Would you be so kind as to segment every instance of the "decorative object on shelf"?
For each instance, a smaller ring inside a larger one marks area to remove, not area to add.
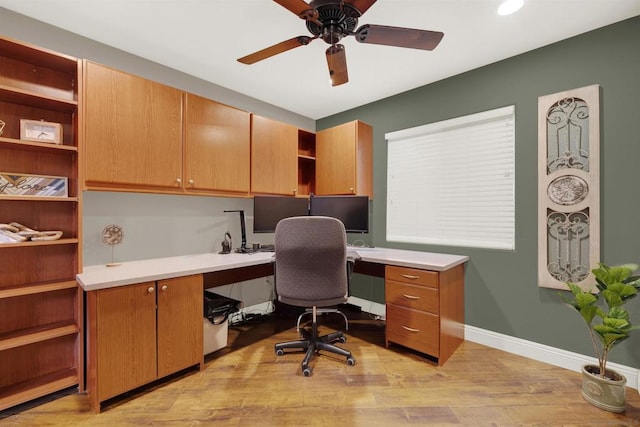
[[[8,224],[0,224],[0,243],[13,243],[22,242],[27,240],[27,238],[18,234],[18,229]]]
[[[231,236],[229,232],[226,232],[222,244],[222,250],[218,253],[223,254],[229,254],[231,251],[232,245],[232,241]]]
[[[57,144],[62,144],[62,125],[58,123],[32,120],[22,119],[20,121],[20,139],[27,141],[41,142]]]
[[[68,197],[67,177],[25,174],[6,172],[0,172],[0,195],[24,197]]]
[[[1,120],[0,121],[0,137],[2,134],[5,126],[5,122]]]
[[[17,222],[12,222],[8,224],[0,224],[0,243],[13,243],[24,242],[29,240],[34,241],[44,241],[57,240],[62,237],[62,231],[40,231],[29,228]]]
[[[111,224],[106,226],[103,230],[102,235],[102,239],[103,243],[111,247],[111,262],[106,264],[108,268],[109,267],[117,266],[121,264],[114,261],[114,247],[122,242],[124,237],[124,233],[122,227],[115,224]]]
[[[608,356],[613,348],[628,338],[633,330],[638,328],[631,324],[628,311],[621,306],[636,296],[640,287],[640,276],[631,275],[640,267],[636,264],[628,264],[610,267],[602,263],[591,271],[595,279],[597,289],[584,290],[579,286],[571,282],[566,283],[573,295],[572,300],[560,295],[566,303],[580,314],[587,326],[599,365],[585,365],[582,369],[583,374],[582,395],[585,400],[597,407],[612,412],[623,412],[625,408],[625,391],[626,377],[607,367]]]

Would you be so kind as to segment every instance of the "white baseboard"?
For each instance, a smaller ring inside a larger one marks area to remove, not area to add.
[[[597,359],[580,354],[517,338],[478,328],[473,326],[465,325],[465,340],[473,342],[546,363],[567,369],[577,372],[581,372],[582,366],[586,364],[598,364]],[[640,382],[640,370],[611,362],[607,365],[627,378],[627,386],[638,390]]]
[[[504,351],[581,373],[582,366],[586,364],[598,364],[597,359],[577,353],[572,352],[498,333],[465,324],[465,340],[473,342]],[[356,297],[349,297],[348,303],[358,306],[365,312],[375,315],[384,321],[386,312],[385,305]],[[627,380],[627,386],[640,391],[640,370],[627,366],[609,362],[608,366],[625,376]],[[241,309],[248,313],[270,313],[273,309],[273,305],[270,301]]]

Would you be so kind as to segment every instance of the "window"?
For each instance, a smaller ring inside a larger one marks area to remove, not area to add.
[[[385,134],[388,144],[387,211],[386,237],[388,241],[502,249],[514,249],[514,236],[515,230],[514,173],[515,119],[514,106],[502,108]]]

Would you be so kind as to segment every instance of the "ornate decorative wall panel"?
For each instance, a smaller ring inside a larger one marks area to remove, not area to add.
[[[540,97],[538,103],[538,276],[539,286],[562,289],[567,289],[564,282],[570,281],[590,289],[593,282],[590,271],[600,260],[599,154],[600,136],[599,85],[586,87]]]

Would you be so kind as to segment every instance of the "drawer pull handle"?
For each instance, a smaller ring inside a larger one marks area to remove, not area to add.
[[[419,276],[405,274],[401,274],[402,277],[404,278],[413,280],[418,279],[421,277]]]
[[[418,296],[409,295],[405,294],[401,294],[406,298],[408,299],[417,300],[421,298]]]
[[[420,332],[420,330],[418,329],[411,328],[404,325],[402,325],[403,328],[408,331],[413,332]]]

